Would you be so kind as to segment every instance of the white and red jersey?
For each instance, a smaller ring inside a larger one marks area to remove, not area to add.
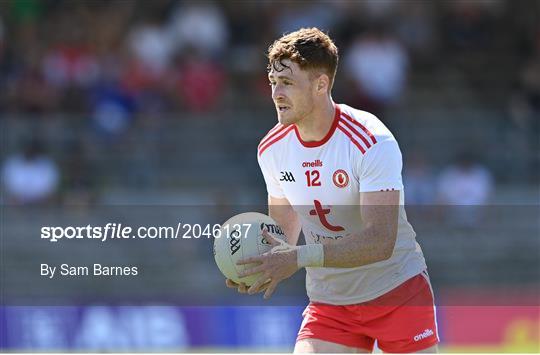
[[[397,241],[392,256],[387,260],[355,268],[307,268],[306,290],[311,301],[340,305],[354,304],[368,301],[386,293],[427,268],[420,246],[415,241],[415,232],[407,220],[404,208],[404,194],[401,174],[402,158],[396,139],[380,120],[372,114],[342,104],[337,106],[333,124],[325,137],[319,142],[303,142],[295,125],[284,126],[278,123],[261,141],[258,148],[258,160],[270,195],[277,198],[286,198],[298,214],[307,243],[330,243],[349,234],[357,234],[362,228],[359,206],[361,192],[400,190],[400,208]]]

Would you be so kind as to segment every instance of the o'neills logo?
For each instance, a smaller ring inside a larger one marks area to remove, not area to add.
[[[260,228],[261,232],[265,227],[269,233],[272,234],[284,235],[284,233],[282,229],[278,226],[273,224],[268,224],[263,222],[260,224]]]
[[[269,233],[272,234],[276,235],[284,236],[284,233],[282,229],[278,226],[273,224],[268,224],[263,222],[260,224],[260,228],[261,232],[265,227]],[[270,245],[270,244],[262,235],[260,242],[265,245]]]
[[[323,166],[323,162],[320,160],[318,159],[312,162],[304,162],[302,163],[302,167],[321,167]]]
[[[417,335],[413,338],[415,342],[416,342],[431,336],[435,334],[434,333],[431,329],[425,329],[423,333]]]

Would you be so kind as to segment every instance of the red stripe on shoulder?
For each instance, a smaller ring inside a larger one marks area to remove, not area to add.
[[[274,132],[278,129],[284,126],[282,125],[284,124],[282,124],[278,122],[275,126],[270,129],[266,135],[267,136]]]
[[[258,146],[259,148],[271,139],[286,127],[279,123],[271,129],[263,138],[259,144]]]
[[[265,144],[260,146],[258,154],[259,156],[263,155],[261,154],[272,145],[282,139],[293,130],[294,126],[295,125],[291,125],[283,129],[285,130],[281,129],[280,130],[275,132],[277,133],[271,137],[272,139],[266,142],[265,143]]]
[[[366,127],[361,124],[356,120],[352,118],[348,115],[347,114],[342,112],[342,117],[344,117],[352,123],[356,125],[364,132],[368,135],[373,143],[374,144],[378,143],[377,142],[376,138],[374,136]]]
[[[355,140],[350,132],[345,129],[341,124],[338,124],[337,128],[341,130],[346,136],[348,136],[352,143],[356,145],[362,153],[363,154],[365,154],[365,150],[358,141]]]
[[[368,147],[368,150],[371,146],[371,145],[368,140],[364,137],[364,135],[356,130],[348,121],[343,119],[344,118],[340,118],[340,122],[346,127],[359,138],[363,141],[367,149]]]

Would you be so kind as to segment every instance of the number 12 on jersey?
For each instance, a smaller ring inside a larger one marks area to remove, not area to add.
[[[308,187],[317,186],[321,186],[320,178],[320,174],[318,170],[306,170],[305,173],[307,180],[307,185]]]

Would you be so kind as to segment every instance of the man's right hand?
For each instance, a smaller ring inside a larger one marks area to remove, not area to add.
[[[244,283],[243,282],[239,284],[229,279],[226,279],[226,286],[229,288],[235,288],[237,289],[239,293],[247,293],[248,286]]]
[[[229,279],[226,279],[226,286],[229,288],[236,288],[239,293],[247,293],[249,286],[242,282],[243,283],[237,283]],[[256,292],[257,293],[265,291],[268,287],[270,283],[269,281],[260,286]]]

